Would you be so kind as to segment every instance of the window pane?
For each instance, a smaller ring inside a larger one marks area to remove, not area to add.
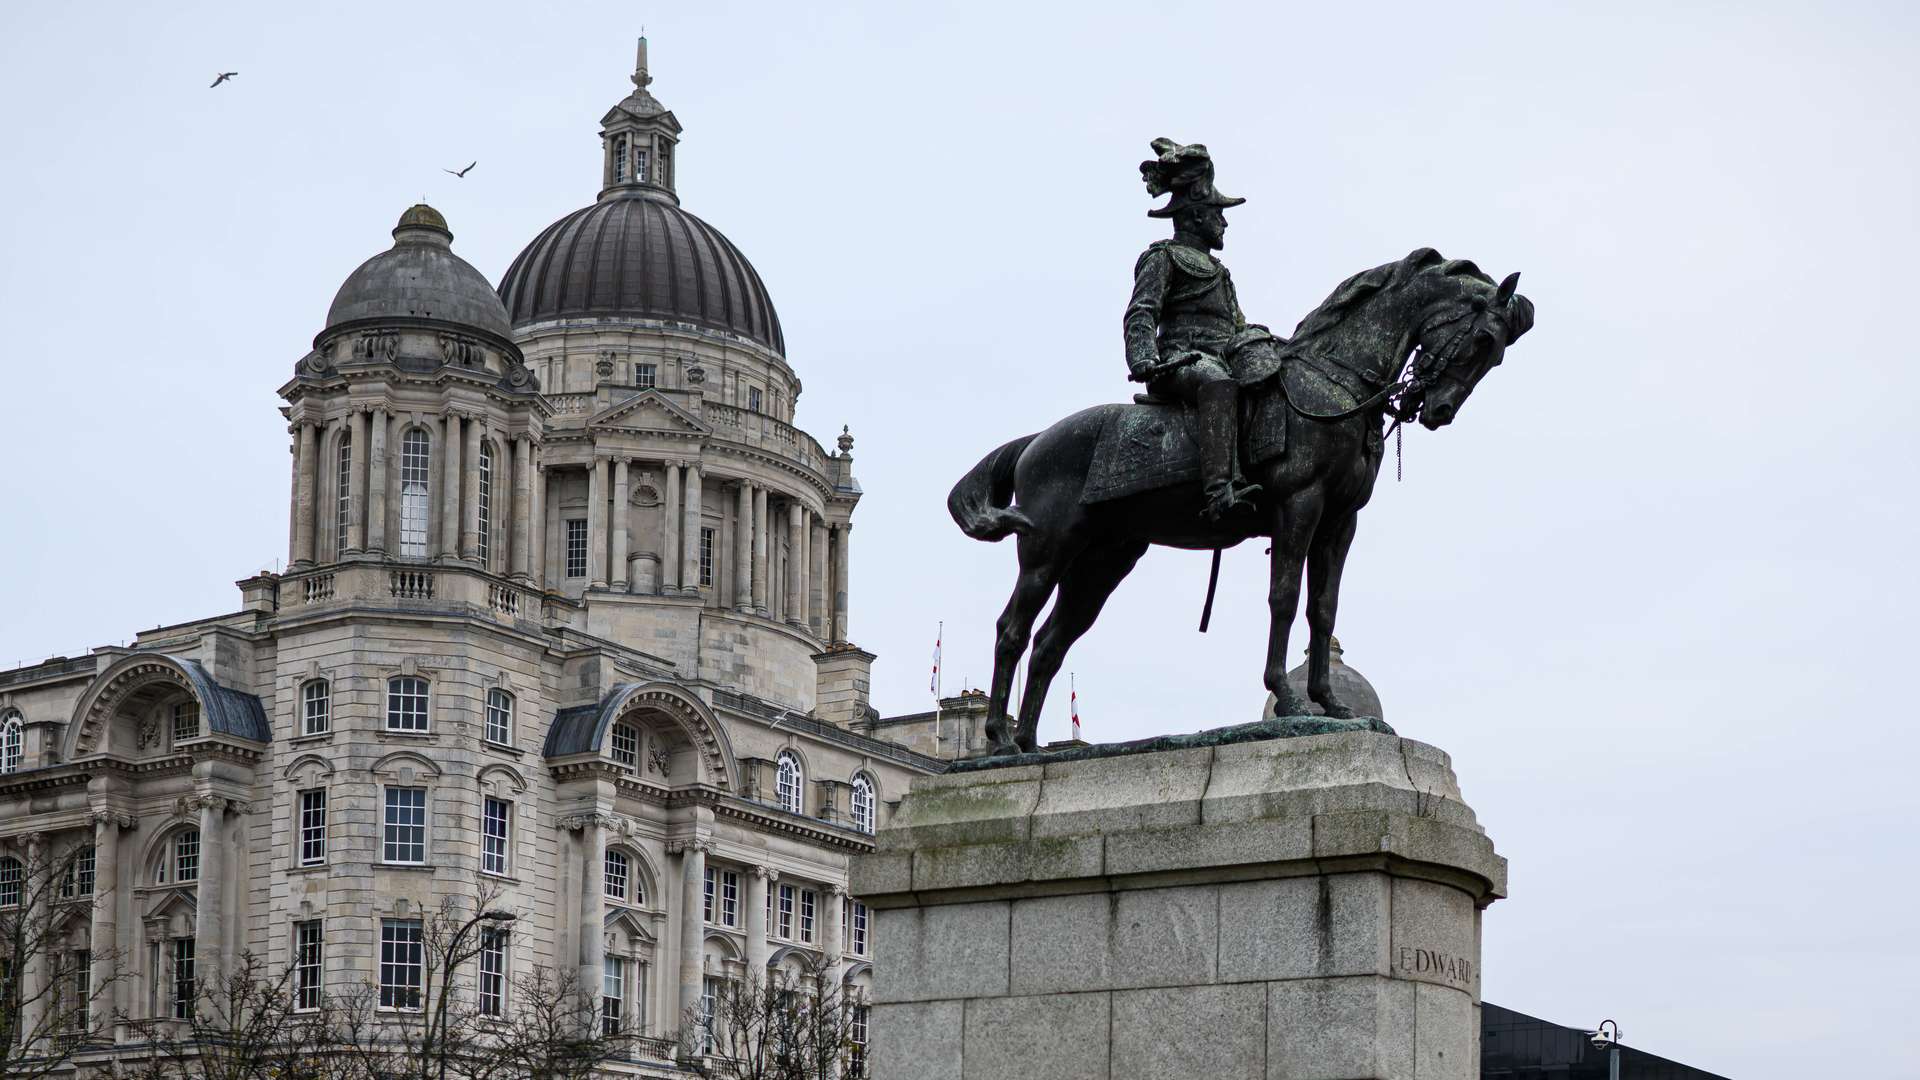
[[[176,834],[173,844],[173,858],[174,880],[180,883],[197,881],[200,844],[200,835],[197,829],[189,829]]]
[[[346,551],[351,519],[351,489],[352,461],[351,428],[343,429],[337,452],[335,539],[336,559]]]
[[[425,810],[426,792],[424,788],[388,788],[386,792],[383,846],[383,858],[385,862],[417,864],[424,862],[425,840]]]
[[[568,519],[566,523],[565,575],[569,578],[584,578],[587,573],[587,521],[583,519]]]
[[[323,789],[310,789],[299,793],[299,825],[300,861],[302,865],[311,865],[323,862],[326,856],[327,814],[326,793]]]
[[[506,931],[489,928],[482,930],[479,970],[478,1003],[481,1014],[491,1016],[503,1015],[504,1007],[504,992],[509,939]]]
[[[430,469],[431,465],[428,434],[421,429],[408,430],[404,438],[401,471],[401,522],[400,555],[412,557],[424,557],[427,553]]]
[[[486,709],[485,736],[487,741],[504,745],[511,742],[513,697],[504,690],[493,689],[488,692]]]
[[[195,939],[187,937],[173,939],[172,958],[172,1016],[177,1019],[187,1019],[193,1017],[195,1000],[197,995],[195,977]]]
[[[483,872],[503,875],[507,873],[510,829],[510,804],[502,800],[486,798],[483,810],[483,851],[482,868]]]
[[[388,919],[382,921],[379,985],[379,1005],[385,1008],[412,1010],[420,1009],[420,993],[422,982],[423,952],[421,925],[418,920],[400,920]]]
[[[627,856],[620,852],[610,850],[605,854],[603,892],[607,898],[624,901],[628,898],[629,880],[629,862]]]
[[[493,454],[490,442],[482,442],[479,449],[477,511],[477,554],[483,569],[487,567],[491,549],[491,502],[493,475]]]
[[[638,746],[638,733],[633,727],[620,723],[613,728],[611,739],[611,756],[616,763],[631,770],[637,768]]]
[[[8,712],[0,722],[0,774],[8,774],[18,771],[22,764],[24,753],[24,725],[19,712]]]
[[[699,537],[699,585],[704,586],[712,586],[714,577],[714,529],[701,527]]]
[[[189,701],[175,704],[172,710],[172,734],[174,741],[178,742],[196,737],[200,734],[199,709],[198,703]]]
[[[295,923],[295,1004],[297,1009],[308,1010],[319,1008],[323,989],[324,957],[323,924],[319,919]]]
[[[308,682],[303,686],[302,735],[313,735],[326,733],[330,726],[330,686],[326,679],[316,679]]]
[[[428,685],[425,679],[414,676],[398,676],[388,681],[387,730],[423,732],[428,731]]]

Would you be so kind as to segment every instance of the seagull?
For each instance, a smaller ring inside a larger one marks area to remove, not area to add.
[[[446,172],[459,178],[463,178],[469,171],[477,165],[477,159],[464,168],[457,171],[449,169],[442,169]]]
[[[215,81],[211,84],[209,88],[219,87],[218,86],[239,74],[238,72],[223,72],[217,74]]]

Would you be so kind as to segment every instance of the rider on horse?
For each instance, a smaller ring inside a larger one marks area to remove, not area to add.
[[[1260,486],[1244,481],[1238,459],[1238,390],[1254,368],[1271,371],[1278,342],[1264,326],[1249,325],[1242,314],[1228,270],[1211,252],[1224,247],[1225,209],[1246,200],[1220,194],[1213,186],[1214,167],[1205,145],[1182,145],[1161,137],[1150,144],[1157,157],[1139,166],[1151,196],[1172,192],[1168,205],[1148,211],[1149,217],[1173,219],[1174,237],[1153,243],[1135,263],[1135,286],[1123,321],[1130,380],[1145,383],[1153,396],[1183,401],[1197,408],[1196,440],[1201,450],[1207,517],[1217,519],[1249,509]]]

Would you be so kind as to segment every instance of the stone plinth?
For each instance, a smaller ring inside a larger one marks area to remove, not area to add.
[[[874,908],[873,1075],[877,1080],[1166,1080],[1478,1080],[1480,911],[1506,892],[1506,866],[1460,796],[1446,753],[1387,734],[1357,731],[919,777],[871,855],[855,860],[849,888]]]

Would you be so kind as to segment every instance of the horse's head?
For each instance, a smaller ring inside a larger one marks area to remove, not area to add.
[[[1533,307],[1530,301],[1515,292],[1520,273],[1512,273],[1496,287],[1476,272],[1447,274],[1447,280],[1455,286],[1454,294],[1435,304],[1416,334],[1419,353],[1413,362],[1411,392],[1398,399],[1396,413],[1433,431],[1452,422],[1481,379],[1503,360],[1505,349],[1533,325]]]

